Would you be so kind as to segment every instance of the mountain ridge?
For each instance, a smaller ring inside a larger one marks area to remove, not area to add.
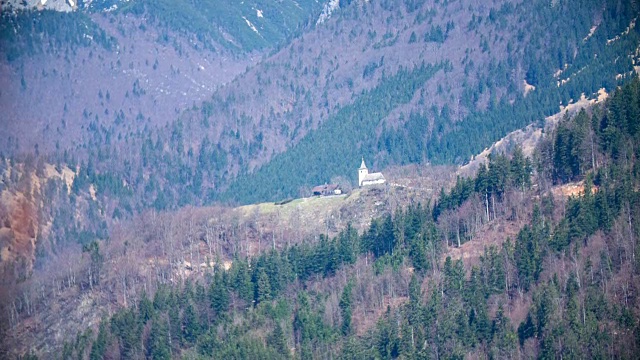
[[[425,280],[419,288],[424,288],[424,296],[419,294],[420,304],[430,304],[428,294],[440,293],[439,286],[444,286],[448,294],[447,301],[455,301],[447,282],[438,284],[439,275],[449,278],[451,269],[455,264],[460,274],[471,286],[477,266],[487,266],[486,261],[496,261],[497,251],[508,251],[510,246],[515,246],[517,250],[513,266],[517,266],[517,270],[508,270],[511,275],[517,276],[512,280],[507,280],[507,288],[514,286],[511,295],[500,295],[500,299],[504,296],[505,316],[512,323],[516,343],[519,338],[524,343],[532,337],[526,333],[515,333],[515,325],[526,326],[528,314],[536,309],[539,300],[537,292],[554,281],[553,273],[561,270],[553,266],[565,256],[557,250],[567,248],[561,237],[565,235],[582,247],[578,232],[565,233],[563,222],[556,222],[558,217],[567,216],[574,219],[579,215],[570,210],[565,213],[562,209],[565,205],[569,209],[589,201],[601,201],[592,196],[602,199],[606,196],[613,200],[615,196],[607,191],[622,191],[607,188],[601,179],[597,181],[599,191],[591,191],[593,173],[577,174],[568,181],[561,181],[553,186],[551,178],[545,177],[553,172],[534,170],[530,184],[521,189],[515,177],[518,161],[518,146],[512,154],[507,156],[499,152],[492,155],[487,166],[483,165],[471,179],[471,193],[458,193],[462,187],[469,187],[468,179],[457,177],[455,186],[451,187],[454,177],[454,169],[434,168],[425,167],[412,175],[406,176],[404,181],[398,178],[415,170],[400,167],[394,175],[388,175],[394,184],[385,189],[381,187],[373,187],[354,190],[349,197],[334,197],[303,199],[281,205],[275,204],[260,204],[228,210],[217,208],[185,208],[177,212],[157,213],[146,213],[133,220],[121,223],[112,230],[109,241],[96,245],[98,250],[87,245],[81,250],[71,247],[61,250],[60,256],[42,264],[44,272],[37,273],[54,277],[39,280],[55,283],[52,296],[41,297],[37,283],[23,283],[18,288],[31,303],[20,305],[22,317],[26,316],[36,323],[48,324],[53,327],[36,326],[34,333],[29,321],[16,326],[14,335],[25,340],[24,344],[33,344],[25,337],[27,333],[37,334],[41,331],[48,333],[46,337],[36,336],[47,344],[55,343],[51,336],[60,336],[62,320],[53,323],[46,309],[51,306],[62,306],[64,314],[77,320],[83,326],[75,327],[67,322],[64,332],[84,333],[81,329],[88,326],[95,331],[86,336],[94,346],[99,347],[95,334],[100,332],[98,324],[100,316],[96,309],[106,309],[105,314],[114,314],[109,323],[115,337],[124,336],[117,332],[122,311],[137,311],[146,298],[147,288],[153,286],[145,279],[153,278],[182,286],[200,286],[200,281],[220,281],[208,279],[206,275],[212,271],[214,276],[231,276],[234,280],[236,275],[222,275],[221,264],[227,264],[230,260],[229,274],[237,274],[238,267],[248,266],[249,271],[269,270],[270,256],[276,256],[272,249],[289,252],[278,261],[290,261],[293,266],[303,266],[296,270],[297,281],[304,282],[306,290],[312,293],[324,291],[327,287],[333,286],[329,298],[318,297],[311,300],[312,304],[321,304],[335,296],[346,284],[339,282],[349,274],[363,274],[351,276],[358,281],[360,292],[354,299],[352,330],[359,341],[368,341],[369,333],[379,331],[379,319],[375,324],[366,320],[368,315],[384,320],[390,311],[400,316],[415,299],[416,294],[409,295],[409,281],[416,273]],[[556,130],[545,132],[545,137],[538,142],[532,161],[539,161],[546,150],[545,142],[560,143],[565,131],[574,123],[580,123],[585,116],[602,117],[600,121],[611,124],[617,113],[626,111],[611,105],[627,97],[621,91],[603,104],[597,104],[586,111],[578,112],[571,118],[564,116]],[[346,262],[338,268],[317,268],[317,262],[322,261],[318,254],[339,245],[345,235],[353,231],[365,248],[356,260],[343,260],[342,255],[335,258]],[[487,196],[494,204],[485,210],[485,199],[474,192],[486,191],[482,188],[483,169],[491,174],[506,170],[502,166],[504,161],[508,161],[509,182],[516,188],[506,187],[500,191],[500,183],[490,179]],[[590,238],[581,251],[581,264],[588,255],[594,256],[607,246],[607,241],[615,241],[605,227],[602,231],[609,235],[589,234]],[[414,220],[431,217],[437,219],[433,226],[424,224],[423,230],[432,231],[431,236],[437,237],[424,239],[426,248],[420,248],[413,235]],[[248,310],[257,317],[266,305],[243,306],[243,298],[234,298],[227,307],[238,314]],[[327,327],[340,329],[344,313],[332,321],[331,305],[327,305],[326,316],[322,321]],[[554,222],[554,231],[547,236],[530,238],[527,231],[546,231],[539,216],[543,216],[544,222]],[[536,247],[527,248],[527,241],[543,241],[535,239],[545,239],[543,245],[552,255],[542,255]],[[577,180],[582,192],[568,197],[557,189],[574,185]],[[391,220],[396,228],[392,232],[397,252],[385,247]],[[547,166],[562,169],[564,161],[574,161],[570,159],[560,159],[548,164],[542,163],[531,169]],[[515,345],[510,351],[527,353],[543,351]],[[71,255],[81,258],[82,262],[74,264],[62,262]],[[638,80],[622,91],[637,91],[633,101],[637,101]],[[440,252],[432,254],[435,244],[429,245],[437,239],[443,242]],[[439,184],[450,189],[435,198],[434,193]],[[532,251],[533,266],[540,268],[528,268],[526,251]],[[46,356],[51,348],[37,346],[38,354]],[[434,199],[433,207],[418,205],[418,200],[428,201]],[[607,144],[601,142],[603,131],[598,136],[599,149],[609,149]],[[270,304],[272,299],[250,294],[258,297],[256,302]],[[586,159],[589,149],[582,149],[576,159]],[[190,347],[187,333],[179,343],[186,347]],[[380,294],[363,289],[366,283],[375,288]],[[315,261],[298,264],[296,256]],[[153,297],[162,296],[163,288],[159,285]],[[543,262],[538,256],[560,256]],[[290,286],[303,292],[302,285],[294,282]],[[279,319],[284,323],[296,320],[294,316]],[[67,343],[63,351],[79,351]],[[276,290],[275,273],[268,272]],[[195,347],[194,351],[207,353],[207,348]],[[90,201],[90,193],[81,192],[80,195]],[[497,311],[498,305],[490,301],[488,306]],[[394,279],[395,291],[386,285]],[[72,295],[76,290],[84,293],[82,297]],[[181,319],[186,318],[188,311],[182,310]],[[618,226],[626,226],[626,219],[622,219]],[[626,127],[625,122],[621,122],[614,126]],[[242,259],[246,256],[251,259],[248,264]],[[345,343],[340,351],[345,351],[349,349]],[[373,303],[365,301],[366,298],[376,299]],[[60,183],[66,193],[68,185]],[[97,271],[98,277],[94,279],[92,271]],[[100,266],[95,267],[96,261],[103,261]],[[196,304],[201,300],[188,298]],[[501,284],[504,278],[499,277],[497,284]],[[207,291],[222,285],[217,283]],[[491,312],[490,319],[499,315]],[[212,304],[217,298],[211,294]],[[582,131],[578,126],[571,131]],[[540,207],[530,202],[541,202]],[[298,340],[293,339],[297,346],[301,346]],[[65,285],[68,281],[76,283],[72,285]],[[454,306],[456,302],[447,302],[450,306]],[[64,300],[65,305],[55,305]],[[556,152],[561,153],[560,147],[556,147]],[[606,155],[598,152],[598,158]],[[585,226],[574,223],[569,226]],[[123,306],[130,310],[118,310]],[[21,352],[29,349],[24,345]],[[412,263],[403,263],[400,258]],[[278,300],[273,298],[273,307]],[[395,183],[406,183],[402,187]],[[126,347],[118,351],[129,351]],[[457,263],[458,258],[465,263]],[[602,109],[614,109],[603,112]],[[622,275],[616,272],[616,278]],[[194,294],[202,290],[193,290]],[[638,311],[635,307],[629,311]],[[451,175],[444,175],[449,170]],[[77,305],[78,309],[70,310]],[[409,247],[401,250],[404,245]]]
[[[384,358],[481,354],[497,357],[609,356],[618,349],[621,357],[633,355],[640,311],[632,295],[637,287],[634,241],[638,236],[637,131],[639,43],[637,2],[498,1],[488,5],[469,1],[401,1],[341,2],[328,19],[317,21],[325,3],[305,2],[299,9],[289,0],[264,8],[265,2],[226,3],[224,12],[213,14],[217,2],[135,2],[114,11],[91,10],[2,13],[0,36],[0,108],[0,171],[1,317],[0,328],[11,354],[86,358],[117,357],[305,357]],[[362,156],[371,167],[384,172],[388,185],[350,190]],[[308,198],[310,187],[329,182],[342,183],[349,196]],[[615,348],[606,348],[606,333],[618,332]],[[606,93],[610,98],[594,105],[589,100]]]

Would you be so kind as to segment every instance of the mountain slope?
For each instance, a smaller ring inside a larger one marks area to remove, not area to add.
[[[616,91],[608,101],[563,119],[537,143],[533,158],[525,158],[518,147],[511,153],[496,153],[470,178],[460,178],[431,205],[417,204],[409,193],[399,209],[383,204],[390,212],[372,220],[361,233],[347,223],[334,237],[299,233],[318,226],[313,216],[301,225],[288,216],[307,201],[325,209],[327,202],[351,202],[356,212],[339,221],[365,217],[373,209],[408,190],[398,187],[386,192],[373,188],[354,191],[354,199],[322,198],[281,205],[269,204],[241,208],[226,214],[223,209],[186,209],[178,213],[144,215],[115,232],[110,242],[88,246],[80,262],[70,263],[64,268],[51,264],[29,282],[22,284],[16,323],[9,334],[20,339],[34,335],[29,326],[40,321],[50,326],[35,326],[49,337],[66,331],[64,347],[31,347],[31,353],[48,358],[60,353],[65,357],[133,357],[292,358],[332,356],[342,358],[413,358],[475,355],[503,357],[585,357],[614,356],[631,359],[637,353],[640,305],[632,294],[640,282],[634,253],[640,238],[637,158],[640,129],[637,125],[640,96],[640,81],[636,80]],[[558,190],[578,182],[582,191],[567,198]],[[64,316],[89,325],[78,327],[49,310],[62,308]],[[114,311],[100,320],[95,309],[110,309]],[[47,289],[36,286],[44,281],[57,285]],[[262,254],[250,251],[257,246],[265,250]],[[211,253],[216,252],[216,265],[211,264]],[[230,265],[223,256],[235,255]]]
[[[5,89],[0,95],[0,104],[5,110],[0,121],[8,130],[2,132],[0,150],[12,154],[38,149],[48,153],[82,147],[93,137],[90,128],[104,128],[121,137],[131,136],[147,127],[161,126],[175,120],[180,112],[199,103],[255,63],[266,53],[307,29],[320,12],[323,3],[314,1],[302,2],[284,1],[275,5],[270,2],[215,3],[182,1],[148,2],[143,1],[111,2],[94,1],[83,3],[76,11],[65,13],[48,10],[3,11],[0,26],[0,75]],[[58,133],[55,138],[46,135],[52,130]]]
[[[353,103],[368,126],[356,125],[347,130],[340,126],[346,121],[340,113],[350,107],[338,105],[316,132],[312,133],[297,145],[254,174],[249,171],[235,182],[223,198],[233,198],[250,202],[260,199],[275,199],[294,195],[300,187],[328,181],[333,176],[352,176],[350,169],[357,165],[362,155],[375,159],[378,166],[416,162],[460,163],[509,132],[537,121],[557,111],[558,105],[580,97],[581,93],[593,94],[601,88],[612,89],[616,83],[636,76],[633,66],[639,42],[638,34],[633,32],[636,12],[631,5],[623,11],[616,3],[605,5],[606,10],[591,19],[592,13],[581,5],[567,2],[550,7],[545,3],[527,3],[518,4],[497,4],[493,9],[475,9],[459,4],[431,8],[425,14],[433,14],[431,27],[423,26],[425,44],[415,40],[416,23],[424,21],[423,8],[415,9],[414,27],[404,25],[404,31],[386,32],[382,41],[373,44],[373,48],[387,46],[399,56],[397,60],[384,49],[375,49],[384,56],[365,65],[362,77],[366,85],[366,79],[404,62],[431,59],[446,61],[446,71],[412,90],[412,99],[381,114],[374,109],[358,108],[359,101],[357,95]],[[400,94],[394,91],[384,92],[386,78],[382,77],[374,92],[378,92],[381,101]],[[408,6],[395,28],[401,28],[402,21],[411,24],[412,14]],[[566,23],[563,13],[576,13],[572,23]],[[382,9],[372,9],[380,12],[380,18],[394,18]],[[478,39],[478,43],[460,39],[471,35]],[[346,30],[339,27],[334,31],[346,37]],[[588,29],[589,21],[598,22],[597,26]],[[408,44],[399,44],[399,40],[408,37]],[[592,35],[584,38],[579,35],[583,31]],[[366,44],[361,54],[366,57],[368,48]],[[344,72],[344,62],[335,66]],[[344,15],[343,23],[349,21],[349,15]],[[555,66],[562,67],[563,71],[555,71]],[[462,54],[460,44],[467,46]],[[470,15],[471,19],[465,24],[464,19]],[[567,37],[555,37],[560,32]],[[621,31],[625,36],[615,38]],[[410,51],[421,49],[420,54]]]
[[[28,30],[2,43],[16,45],[22,55],[3,64],[1,75],[10,85],[1,92],[3,150],[23,161],[31,151],[60,169],[69,166],[77,177],[71,194],[57,198],[65,209],[79,196],[94,195],[78,213],[51,208],[52,235],[35,244],[44,258],[59,247],[104,240],[118,222],[149,210],[165,211],[222,200],[235,204],[280,200],[305,194],[311,186],[338,178],[350,180],[363,155],[371,167],[381,170],[394,165],[435,163],[462,163],[511,131],[539,121],[557,110],[558,105],[605,88],[610,90],[634,77],[639,37],[635,27],[635,3],[606,2],[602,7],[584,7],[574,2],[504,2],[488,7],[469,2],[408,3],[396,8],[385,2],[344,4],[323,22],[311,25],[271,53],[237,53],[220,47],[214,50],[169,24],[146,22],[143,15],[124,9],[114,13],[75,12],[70,14],[46,12],[10,16]],[[63,31],[55,31],[55,23],[76,24]],[[576,14],[567,22],[564,13]]]
[[[636,271],[638,142],[638,1],[497,1],[489,5],[472,1],[330,2],[331,16],[319,15],[325,3],[164,1],[94,2],[71,13],[3,11],[0,26],[0,150],[11,158],[2,163],[0,244],[2,248],[1,331],[13,353],[24,355],[31,350],[46,357],[62,349],[62,357],[192,357],[203,356],[398,357],[482,354],[486,356],[630,357],[637,352],[638,307],[632,295],[637,287]],[[461,178],[434,200],[433,191],[451,179],[442,174],[400,186],[355,190],[349,198],[326,198],[247,206],[236,209],[192,207],[220,200],[237,203],[288,199],[335,178],[348,185],[363,155],[372,168],[411,172],[429,164],[462,164],[512,130],[540,123],[559,106],[603,90],[615,94],[607,104],[559,121],[557,130],[545,134],[530,160],[517,149],[509,155],[493,154],[471,179]],[[607,349],[608,333],[620,334]],[[579,197],[565,199],[568,187]]]
[[[52,112],[65,120],[54,127],[63,134],[65,124],[73,122],[73,130],[67,130],[73,141],[62,138],[56,156],[59,161],[89,165],[98,172],[125,179],[128,183],[159,209],[220,197],[246,203],[259,199],[234,195],[251,191],[253,173],[280,153],[290,160],[262,168],[257,176],[278,187],[265,188],[260,200],[282,198],[297,194],[298,190],[337,176],[350,176],[349,164],[364,156],[373,160],[374,167],[415,162],[461,163],[507,133],[557,111],[558,104],[597,92],[602,86],[609,90],[631,78],[639,39],[633,23],[636,13],[633,3],[578,4],[574,2],[502,2],[488,7],[465,2],[410,2],[396,8],[384,2],[343,4],[328,20],[316,25],[261,60],[223,61],[215,54],[207,61],[205,41],[187,45],[191,40],[179,31],[174,34],[171,23],[157,23],[157,29],[142,33],[150,41],[170,30],[168,52],[190,58],[181,69],[160,60],[163,70],[156,75],[153,54],[141,65],[137,46],[127,47],[125,65],[116,61],[107,75],[122,72],[128,79],[108,94],[117,101],[110,106],[103,89],[74,92],[98,105],[86,111],[74,101],[72,114],[65,116],[63,111]],[[309,147],[319,149],[336,136],[329,128],[339,121],[341,113],[358,102],[364,91],[380,91],[386,79],[392,79],[402,69],[412,69],[424,65],[444,65],[447,72],[439,72],[412,91],[408,98],[379,114],[361,114],[377,123],[359,137],[367,138],[365,146],[352,143],[348,136],[331,145],[335,152],[352,156],[337,166],[326,158],[309,162],[312,171],[287,183],[281,181],[295,176],[305,150],[286,153],[306,136]],[[39,136],[29,136],[25,148],[56,149],[56,143],[43,134],[54,125],[41,118],[41,125],[13,125],[14,135],[40,128]],[[140,32],[139,15],[124,8],[110,31],[136,34]],[[32,105],[35,91],[25,98],[15,91],[21,80],[14,74],[10,100],[26,98],[16,110],[32,108],[41,115],[45,108]],[[259,62],[241,75],[245,64]],[[207,75],[217,84],[225,86],[208,86]],[[140,199],[128,199],[124,202],[141,204]],[[20,141],[6,142],[12,150]],[[32,75],[42,72],[37,66],[31,69]],[[149,14],[166,8],[145,9]],[[567,13],[576,14],[568,21],[563,14]],[[327,124],[317,135],[308,135]],[[167,87],[165,78],[176,80]],[[197,102],[213,93],[211,100]],[[220,195],[232,183],[230,190]]]

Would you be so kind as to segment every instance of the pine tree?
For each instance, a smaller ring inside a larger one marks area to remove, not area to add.
[[[246,261],[242,259],[235,259],[233,263],[232,272],[232,277],[233,287],[238,294],[239,297],[249,303],[253,300],[254,294],[253,288],[253,284],[251,280],[251,276],[248,265]]]
[[[258,304],[271,299],[271,287],[270,283],[269,278],[265,272],[261,270],[258,276],[256,287],[256,296],[255,294],[256,304]]]
[[[209,289],[209,296],[211,307],[215,313],[219,317],[227,311],[229,304],[229,291],[221,273],[222,273],[222,270],[217,270],[215,274],[212,282]]]
[[[445,294],[451,297],[461,296],[463,293],[465,281],[465,275],[464,266],[461,259],[456,260],[455,263],[452,261],[450,256],[447,256],[444,266],[445,284]]]
[[[530,313],[528,313],[526,319],[519,325],[518,330],[518,336],[520,341],[520,345],[523,346],[525,341],[530,338],[534,336],[536,329],[532,317]]]
[[[377,324],[376,330],[377,334],[377,347],[379,356],[383,359],[393,359],[398,357],[400,352],[399,345],[399,340],[397,330],[393,323],[386,319],[389,313],[389,308],[387,308],[387,315],[381,317]]]
[[[111,321],[111,332],[119,338],[120,342],[121,353],[124,358],[133,358],[137,352],[138,353],[141,342],[140,343],[141,331],[141,324],[137,319],[134,309],[128,309],[126,310],[122,310],[115,314]]]
[[[274,348],[277,352],[279,354],[287,358],[289,357],[289,352],[287,346],[286,339],[282,328],[280,323],[276,322],[273,332],[268,336],[267,341],[268,345]]]
[[[166,320],[161,316],[153,318],[149,339],[148,356],[154,359],[171,359],[171,350],[169,345],[170,339],[168,326]]]
[[[169,290],[167,286],[160,286],[157,290],[154,296],[153,303],[154,309],[158,311],[164,311],[168,307],[169,295]]]
[[[91,348],[91,351],[89,356],[90,360],[99,360],[104,358],[105,353],[107,345],[107,335],[106,320],[103,319],[100,324],[98,335]]]
[[[190,302],[186,307],[183,313],[182,330],[183,328],[183,337],[188,344],[194,344],[201,331],[201,327],[197,317],[196,312],[192,304]]]
[[[339,306],[341,311],[342,321],[341,332],[342,330],[343,335],[349,335],[351,332],[351,320],[352,314],[351,301],[351,295],[353,286],[353,282],[349,282],[344,288],[339,302]]]
[[[151,302],[147,296],[146,292],[145,293],[144,290],[141,298],[138,303],[138,312],[139,314],[140,320],[144,325],[152,316],[154,311],[153,307],[153,303]]]
[[[356,230],[349,221],[345,230],[342,230],[338,236],[338,247],[339,259],[340,263],[350,264],[354,263],[356,259],[357,251],[356,245],[358,244],[358,235]]]
[[[522,191],[531,186],[531,163],[529,159],[525,157],[523,153],[522,149],[518,144],[513,152],[512,158],[510,162],[510,171],[509,178],[511,179],[511,183]]]
[[[182,324],[181,318],[181,314],[180,310],[177,305],[177,300],[174,293],[172,293],[170,302],[171,306],[169,311],[167,312],[168,316],[168,326],[169,342],[171,351],[175,350],[180,349],[183,343]]]

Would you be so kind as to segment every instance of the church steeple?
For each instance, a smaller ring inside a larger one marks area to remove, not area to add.
[[[362,160],[360,168],[358,170],[358,186],[362,186],[364,180],[368,174],[368,170],[365,164],[364,159],[363,157]]]
[[[367,169],[367,168],[365,164],[364,158],[362,156],[362,160],[361,165],[359,169]]]

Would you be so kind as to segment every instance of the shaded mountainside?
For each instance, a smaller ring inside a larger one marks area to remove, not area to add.
[[[0,77],[4,86],[0,99],[4,112],[1,123],[9,128],[2,136],[2,151],[12,153],[31,151],[37,146],[39,151],[68,150],[85,146],[91,140],[97,127],[120,137],[117,143],[141,130],[174,121],[180,112],[210,97],[217,88],[233,79],[271,49],[306,29],[320,13],[322,2],[311,1],[257,2],[234,3],[203,1],[146,1],[110,2],[93,1],[79,4],[80,8],[72,13],[62,13],[51,10],[3,12],[0,24]]]
[[[636,77],[633,67],[638,41],[637,34],[629,38],[626,45],[610,40],[620,31],[626,35],[633,33],[635,11],[630,5],[627,20],[621,22],[619,28],[607,35],[611,25],[620,21],[620,13],[603,13],[591,21],[599,23],[591,37],[579,37],[577,28],[587,29],[591,14],[578,15],[571,24],[565,22],[563,13],[582,13],[582,5],[563,3],[551,7],[536,3],[496,5],[493,9],[467,7],[458,3],[450,3],[443,8],[435,7],[425,14],[434,14],[430,21],[422,19],[425,13],[417,12],[413,25],[425,20],[423,42],[418,42],[413,26],[405,26],[405,30],[389,31],[382,37],[389,39],[391,53],[374,60],[364,66],[363,78],[377,74],[381,79],[373,90],[361,93],[350,105],[342,106],[315,131],[290,150],[279,156],[256,172],[243,174],[223,197],[249,202],[264,198],[276,198],[294,194],[301,186],[324,181],[335,175],[349,175],[346,165],[336,161],[335,152],[356,165],[361,155],[374,157],[378,166],[419,162],[460,163],[511,131],[541,120],[546,116],[556,112],[558,103],[567,104],[571,99],[578,100],[581,93],[593,94],[603,87],[610,90],[616,81]],[[419,60],[442,65],[442,71],[427,79],[420,78]],[[401,80],[408,73],[412,81],[424,81],[401,89]],[[408,14],[399,17],[411,25],[412,14],[407,6]],[[620,53],[627,53],[626,66],[617,61]],[[388,103],[394,104],[382,112],[375,105]],[[257,183],[274,185],[255,191]],[[409,38],[407,44],[400,44],[404,34]],[[291,172],[291,169],[314,169],[310,171]],[[392,68],[396,64],[408,66],[403,69]],[[344,116],[351,110],[359,116]],[[365,57],[369,49],[366,44],[362,51]],[[394,61],[394,56],[411,62]],[[597,39],[593,38],[597,30],[602,31]],[[384,47],[374,41],[373,48]],[[469,36],[477,38],[477,42],[468,40]],[[389,63],[392,69],[384,75]],[[465,25],[466,16],[472,17]],[[433,37],[433,31],[442,35]],[[532,83],[536,90],[530,91]]]
[[[640,346],[637,336],[640,326],[640,304],[634,295],[640,285],[637,249],[640,229],[638,165],[640,134],[640,80],[633,80],[602,103],[562,119],[538,141],[532,157],[525,157],[519,146],[509,153],[493,153],[471,178],[459,177],[453,187],[442,191],[433,203],[412,201],[431,198],[433,194],[416,189],[396,187],[359,189],[347,197],[332,197],[230,209],[194,208],[163,214],[148,213],[113,230],[109,241],[88,243],[83,249],[66,248],[82,261],[69,262],[71,253],[63,253],[15,289],[22,294],[14,300],[7,335],[28,345],[30,335],[46,343],[29,349],[31,354],[46,358],[175,358],[192,357],[235,358],[414,358],[481,355],[488,357],[607,357],[634,358]],[[329,229],[326,215],[343,206],[354,210]],[[291,217],[295,208],[310,216],[307,222],[294,222]],[[13,351],[24,352],[28,347],[12,339]],[[433,169],[431,187],[437,183],[441,169]],[[569,187],[581,189],[567,197],[562,190]],[[64,318],[84,323],[85,328],[65,322]],[[65,316],[56,319],[51,309],[56,309]],[[383,210],[368,221],[372,209]],[[325,211],[323,225],[316,210]]]
[[[297,196],[304,189],[338,176],[352,177],[350,169],[364,154],[377,168],[412,163],[461,163],[507,133],[556,112],[559,104],[597,92],[601,88],[611,89],[631,78],[638,44],[634,2],[595,4],[568,2],[499,2],[491,6],[464,2],[344,2],[327,21],[299,29],[279,20],[288,8],[285,2],[270,21],[281,25],[269,44],[280,44],[270,53],[243,53],[207,46],[208,41],[219,42],[217,30],[201,39],[192,34],[213,14],[204,8],[190,26],[180,26],[199,3],[190,3],[168,20],[158,15],[175,8],[161,1],[148,6],[136,1],[112,14],[90,13],[92,21],[117,40],[115,51],[78,47],[79,59],[54,51],[60,62],[70,61],[73,72],[45,71],[30,59],[24,61],[28,76],[21,76],[15,65],[8,65],[6,75],[12,85],[1,97],[10,111],[7,116],[12,141],[5,142],[8,149],[37,149],[52,156],[50,161],[80,165],[91,184],[97,175],[125,181],[130,192],[114,188],[116,181],[101,193],[115,201],[114,192],[141,195],[122,198],[108,213],[152,206],[159,210],[220,199],[245,203]],[[47,96],[37,102],[39,80],[55,74],[43,82],[61,90],[73,89],[64,102]],[[241,12],[255,26],[262,4],[247,3],[229,10],[232,15]],[[299,15],[289,17],[303,23],[322,9],[304,5]],[[255,34],[248,25],[236,28],[236,14],[226,28]],[[26,121],[16,121],[24,109],[33,109]],[[147,39],[140,44],[129,44],[130,39]],[[82,72],[81,61],[87,62],[88,72]],[[410,77],[412,84],[401,83]]]
[[[235,51],[248,52],[261,49],[268,49],[283,43],[297,35],[306,27],[317,19],[325,1],[303,0],[299,1],[287,0],[275,2],[262,0],[235,2],[217,0],[211,1],[161,0],[152,2],[134,1],[120,6],[121,11],[144,16],[152,25],[187,34],[204,42],[205,46],[213,46],[218,49],[222,47]]]
[[[87,158],[86,150],[80,152],[96,135],[97,128],[109,131],[116,141],[125,143],[128,137],[142,130],[170,122],[185,108],[208,98],[217,88],[230,81],[255,61],[249,56],[235,55],[204,48],[185,36],[157,28],[145,28],[143,19],[121,14],[87,14],[80,12],[65,14],[49,11],[22,13],[12,18],[5,14],[1,26],[3,31],[0,52],[9,59],[0,63],[0,77],[5,86],[0,97],[0,103],[5,110],[2,116],[3,132],[2,151],[12,154],[37,150],[44,153],[73,149],[82,158]],[[14,27],[20,30],[14,35]]]
[[[490,357],[632,357],[638,350],[637,258],[638,220],[638,61],[637,1],[496,1],[489,5],[470,1],[243,1],[95,1],[68,14],[50,11],[2,12],[0,26],[0,152],[0,211],[1,331],[10,355],[34,353],[46,358],[239,357],[253,358],[314,357],[374,358],[463,356],[478,353]],[[354,190],[348,196],[290,200],[308,193],[311,186],[335,181],[350,187],[362,156],[391,181],[386,186]],[[568,104],[585,103],[603,93],[615,94],[606,101],[542,129],[545,118]],[[459,172],[472,177],[453,179],[455,170],[440,164],[462,165],[481,152],[480,159]],[[524,150],[509,145],[525,136],[532,140]],[[216,202],[255,205],[201,207]],[[489,147],[510,132],[510,139]]]

